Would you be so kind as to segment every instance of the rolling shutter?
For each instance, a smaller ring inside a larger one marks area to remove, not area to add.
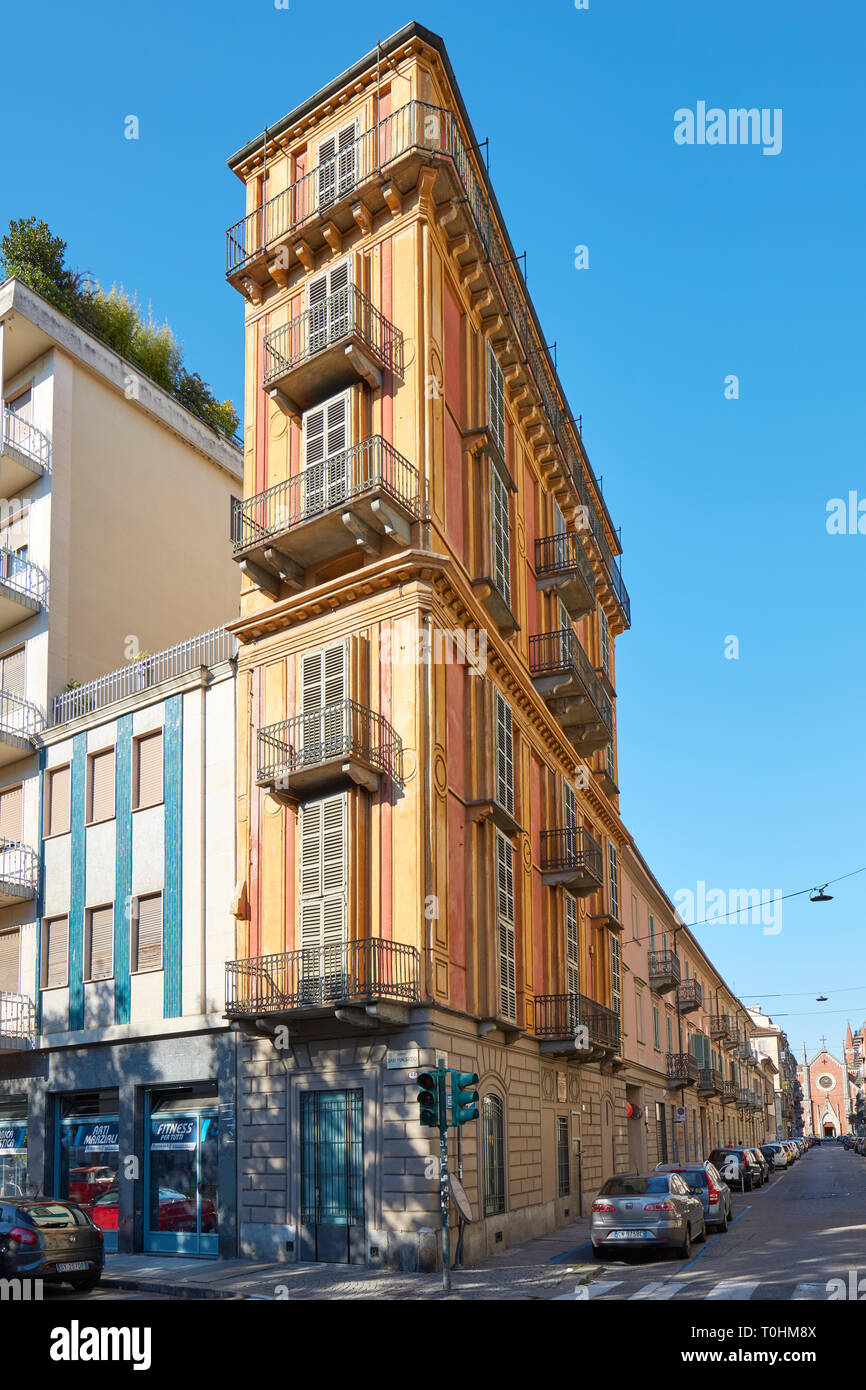
[[[497,944],[498,948],[498,1005],[500,1017],[516,1021],[516,972],[515,949],[513,849],[508,839],[497,829],[495,833],[496,841]]]
[[[67,765],[48,772],[45,812],[45,832],[47,836],[67,833],[70,828],[70,767]]]
[[[511,603],[510,580],[510,530],[507,489],[496,468],[491,465],[492,552],[493,581],[499,593],[509,607]]]
[[[68,980],[68,917],[64,916],[46,921],[43,930],[43,958],[42,975],[44,988],[52,988],[66,985]]]
[[[10,692],[23,698],[25,694],[25,650],[23,646],[0,657],[0,684],[3,690]]]
[[[19,786],[0,791],[0,839],[7,841],[20,842],[22,835],[23,788]]]
[[[134,805],[139,808],[157,805],[163,801],[163,737],[162,730],[137,739],[135,746],[135,764]]]
[[[514,764],[513,741],[513,718],[511,708],[497,689],[494,696],[495,704],[496,757],[496,798],[499,803],[511,816],[514,812]]]
[[[570,893],[565,893],[564,897],[565,907],[565,953],[566,975],[566,993],[575,995],[579,994],[580,982],[579,957],[578,912],[576,899]]]
[[[315,1003],[346,996],[346,971],[345,950],[347,923],[347,799],[345,794],[303,804],[301,817],[300,888],[300,991],[304,1002]]]
[[[138,898],[137,926],[135,933],[136,948],[134,955],[136,972],[162,969],[163,933],[162,906],[162,893]]]
[[[490,430],[503,458],[505,458],[505,414],[504,375],[492,346],[488,342],[487,347],[488,371],[488,422]]]
[[[90,762],[90,811],[89,822],[94,823],[112,818],[114,814],[114,748],[92,755]]]
[[[19,972],[19,948],[20,934],[17,929],[10,932],[0,933],[0,992],[18,993],[20,981]]]
[[[85,979],[91,981],[105,980],[113,975],[114,917],[113,905],[91,909],[89,915],[85,957]]]

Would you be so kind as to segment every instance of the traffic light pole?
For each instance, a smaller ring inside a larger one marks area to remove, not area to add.
[[[437,1061],[438,1073],[438,1100],[440,1147],[440,1200],[442,1227],[441,1241],[442,1249],[442,1276],[443,1290],[448,1293],[451,1288],[451,1267],[449,1207],[448,1158],[447,1138],[448,1130],[448,1113],[447,1104],[445,1059],[440,1057]]]

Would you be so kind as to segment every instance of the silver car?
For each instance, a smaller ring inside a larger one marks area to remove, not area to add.
[[[662,1245],[685,1259],[690,1255],[692,1240],[704,1241],[706,1233],[704,1210],[701,1200],[693,1195],[679,1173],[654,1172],[647,1174],[629,1174],[611,1177],[605,1182],[592,1206],[591,1235],[594,1258],[604,1258],[618,1250],[632,1249],[639,1246]]]
[[[786,1169],[789,1165],[790,1161],[788,1152],[780,1142],[769,1142],[761,1146],[762,1150],[767,1158],[772,1162],[774,1169]]]
[[[696,1163],[661,1163],[656,1165],[655,1172],[679,1173],[692,1194],[700,1199],[704,1210],[705,1223],[722,1233],[726,1232],[732,1216],[732,1191],[711,1162]]]

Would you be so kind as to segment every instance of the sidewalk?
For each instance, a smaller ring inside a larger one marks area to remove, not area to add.
[[[155,1255],[107,1255],[102,1287],[153,1293],[180,1299],[230,1299],[283,1300],[372,1299],[408,1300],[450,1297],[443,1293],[440,1274],[406,1274],[359,1266],[315,1264],[264,1263],[241,1259],[223,1261]],[[452,1299],[491,1300],[553,1299],[596,1273],[599,1267],[592,1262],[586,1218],[559,1230],[494,1255],[467,1269],[452,1271]]]

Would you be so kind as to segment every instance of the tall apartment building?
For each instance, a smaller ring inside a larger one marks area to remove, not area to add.
[[[775,1066],[774,1083],[774,1107],[776,1128],[774,1138],[785,1138],[806,1133],[819,1133],[819,1129],[806,1126],[803,1107],[803,1091],[795,1056],[789,1045],[787,1033],[756,1005],[748,1010],[752,1023],[756,1045],[766,1055],[770,1057]]]
[[[615,643],[631,622],[616,533],[556,374],[441,39],[412,23],[242,149],[228,162],[246,189],[246,216],[228,232],[228,279],[246,298],[245,480],[232,540],[245,579],[239,623],[238,960],[230,970],[227,1009],[243,1034],[239,1142],[240,1248],[258,1256],[429,1265],[437,1259],[436,1135],[419,1127],[414,1075],[437,1057],[480,1076],[480,1121],[462,1130],[461,1173],[476,1219],[464,1232],[467,1259],[569,1220],[612,1165],[596,1140],[606,1116],[622,1115],[620,850],[628,838],[617,811]]]
[[[41,908],[38,854],[46,809],[40,798],[41,737],[54,724],[56,704],[70,685],[83,684],[138,657],[236,616],[239,586],[224,528],[243,473],[240,452],[113,352],[15,278],[0,284],[0,921],[0,1044],[21,1025],[31,1031],[40,982],[32,976]]]

